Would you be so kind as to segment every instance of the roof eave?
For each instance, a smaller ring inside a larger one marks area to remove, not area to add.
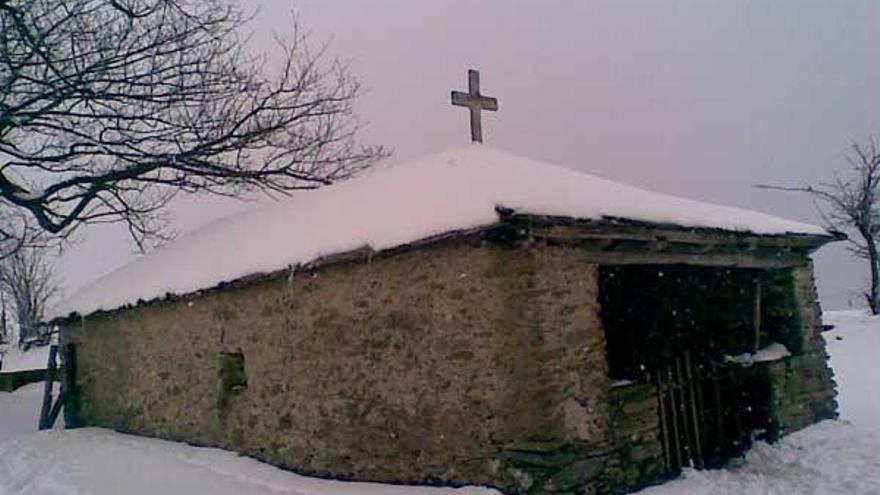
[[[556,226],[567,226],[576,228],[584,234],[598,238],[613,238],[633,240],[672,240],[697,243],[732,244],[751,243],[767,246],[775,246],[806,250],[812,252],[828,243],[847,240],[846,234],[838,231],[829,231],[824,234],[793,232],[767,234],[708,227],[696,227],[667,223],[651,222],[614,217],[604,217],[600,219],[585,219],[568,217],[513,213],[508,210],[498,210],[502,223],[537,228],[544,228]]]

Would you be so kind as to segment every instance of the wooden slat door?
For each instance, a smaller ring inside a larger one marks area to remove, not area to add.
[[[653,378],[658,391],[658,409],[661,427],[661,442],[664,447],[664,460],[667,471],[672,474],[680,472],[683,467],[704,468],[720,467],[728,459],[742,452],[749,445],[751,430],[744,417],[748,406],[742,402],[743,394],[740,377],[735,368],[713,362],[693,359],[687,351],[655,370]]]

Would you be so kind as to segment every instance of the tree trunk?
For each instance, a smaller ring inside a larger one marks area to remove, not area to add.
[[[878,250],[876,242],[869,238],[868,245],[869,261],[871,265],[871,284],[870,291],[868,295],[870,309],[874,315],[880,314],[880,254]]]

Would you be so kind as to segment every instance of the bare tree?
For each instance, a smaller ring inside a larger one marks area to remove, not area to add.
[[[855,142],[852,146],[852,152],[845,157],[850,168],[844,176],[836,175],[832,182],[800,187],[758,186],[764,188],[807,193],[814,198],[827,226],[832,229],[850,233],[848,249],[855,255],[868,261],[871,275],[871,286],[865,296],[873,314],[880,314],[880,252],[877,247],[880,242],[880,158],[875,140],[871,139],[866,147]]]
[[[0,262],[0,290],[3,294],[4,302],[9,305],[19,330],[18,341],[22,344],[43,337],[46,332],[42,330],[41,324],[44,318],[47,302],[57,294],[60,287],[53,273],[52,267],[48,262],[43,249],[33,248],[22,248],[10,254]],[[4,320],[6,315],[4,307],[3,314]]]
[[[358,123],[352,113],[352,101],[359,93],[359,84],[343,63],[325,60],[324,50],[310,51],[297,28],[287,40],[278,39],[278,65],[250,54],[240,33],[251,18],[230,0],[0,0],[0,239],[27,245],[29,221],[58,239],[85,223],[123,222],[138,245],[163,234],[162,208],[180,191],[233,195],[252,189],[285,192],[318,187],[351,176],[387,154],[381,147],[364,147],[354,141]]]

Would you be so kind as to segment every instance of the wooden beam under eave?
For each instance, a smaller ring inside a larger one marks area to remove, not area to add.
[[[698,255],[670,252],[636,252],[598,251],[582,250],[582,261],[590,263],[612,265],[623,265],[678,264],[702,266],[763,269],[791,268],[802,266],[806,263],[807,258],[803,256],[791,255],[779,257],[764,258],[748,254],[710,254]]]
[[[779,268],[803,266],[808,261],[808,252],[802,249],[780,248],[734,244],[692,244],[661,241],[651,242],[627,240],[616,240],[609,244],[608,239],[579,240],[551,238],[542,238],[549,245],[559,245],[575,248],[584,256],[584,261],[602,264],[682,264],[708,266],[722,266],[742,268]]]
[[[580,239],[619,239],[649,241],[663,240],[694,244],[742,244],[750,246],[799,248],[813,251],[827,243],[845,239],[845,235],[834,233],[825,235],[795,234],[763,235],[714,229],[663,226],[633,222],[628,223],[598,220],[596,221],[565,218],[522,215],[513,215],[502,220],[528,230],[530,234],[542,237]]]

